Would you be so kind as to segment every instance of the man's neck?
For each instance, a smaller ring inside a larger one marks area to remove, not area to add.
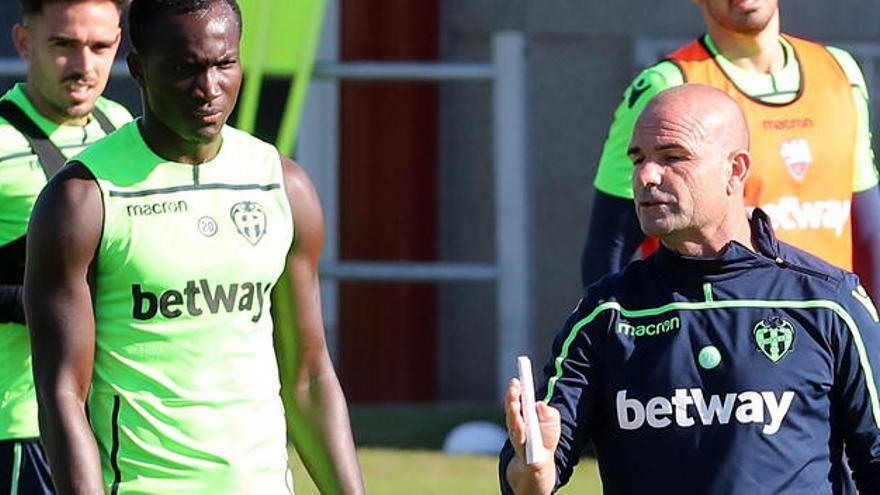
[[[696,231],[680,232],[661,237],[661,242],[669,249],[683,256],[710,258],[720,256],[730,242],[735,241],[752,250],[757,251],[751,240],[751,229],[744,208],[732,210],[732,214],[718,225]]]
[[[756,34],[746,34],[733,31],[716,24],[707,25],[710,37],[721,54],[735,65],[745,70],[763,73],[773,73],[782,69],[785,64],[785,51],[779,39],[780,35],[778,17],[775,17],[764,30]]]
[[[155,118],[151,119],[146,115],[139,122],[139,128],[144,141],[155,154],[166,160],[179,163],[194,165],[204,163],[216,157],[221,147],[222,141],[220,135],[208,142],[189,142],[183,140]]]

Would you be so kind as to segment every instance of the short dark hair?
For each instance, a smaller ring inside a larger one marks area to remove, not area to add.
[[[175,14],[186,14],[205,11],[214,4],[219,2],[227,4],[236,16],[239,29],[242,29],[242,18],[240,8],[236,0],[132,0],[128,20],[132,48],[142,54],[148,42],[147,38],[150,25],[158,18],[164,15]]]
[[[41,14],[45,5],[53,3],[77,3],[91,0],[18,0],[22,17],[27,17]],[[131,2],[131,0],[113,0],[119,8],[121,13]]]

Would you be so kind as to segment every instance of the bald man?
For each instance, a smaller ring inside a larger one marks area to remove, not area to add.
[[[636,120],[651,97],[663,90],[689,82],[709,84],[725,91],[741,105],[751,129],[754,164],[744,191],[746,205],[759,206],[770,216],[779,238],[816,255],[844,269],[856,271],[876,302],[880,299],[880,207],[880,190],[871,142],[868,90],[857,60],[844,50],[807,41],[780,32],[780,2],[776,0],[691,0],[703,13],[707,34],[665,56],[664,60],[640,73],[625,92],[609,128],[596,173],[588,232],[581,259],[582,282],[586,288],[607,273],[621,270],[640,245],[640,255],[654,250],[657,239],[644,236],[631,205],[633,167],[626,153]]]
[[[685,85],[662,92],[649,103],[637,121],[627,154],[635,167],[632,183],[640,229],[662,241],[658,251],[591,286],[557,337],[538,392],[538,416],[544,445],[552,454],[542,463],[526,465],[519,380],[510,381],[505,408],[510,439],[502,451],[499,471],[502,494],[548,494],[567,482],[587,442],[595,444],[605,494],[676,493],[797,493],[826,494],[853,493],[853,479],[861,493],[880,493],[880,402],[877,391],[880,366],[880,326],[877,313],[857,277],[776,239],[768,216],[758,208],[747,214],[742,189],[752,163],[746,120],[736,103],[724,93],[709,86]],[[851,478],[844,465],[844,445],[852,470]]]

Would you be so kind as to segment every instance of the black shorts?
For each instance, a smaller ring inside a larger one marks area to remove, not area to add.
[[[0,494],[25,495],[54,495],[55,493],[50,474],[48,461],[41,444],[37,439],[28,439],[26,440],[8,440],[0,441]]]

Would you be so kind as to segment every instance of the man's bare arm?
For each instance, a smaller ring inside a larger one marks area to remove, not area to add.
[[[56,489],[63,494],[104,494],[100,461],[95,439],[86,416],[85,403],[91,382],[94,357],[95,331],[92,294],[89,282],[89,271],[100,240],[103,214],[100,192],[90,173],[83,166],[75,164],[64,169],[48,184],[37,201],[29,224],[27,261],[25,275],[25,308],[32,344],[34,376],[39,406],[39,421],[42,438],[49,460]]]
[[[346,402],[327,350],[321,313],[318,265],[324,237],[324,221],[318,197],[310,180],[300,166],[286,157],[282,157],[287,192],[293,214],[294,230],[294,242],[288,261],[294,323],[294,328],[277,328],[281,332],[292,332],[295,344],[294,361],[291,418],[295,425],[293,439],[299,454],[320,491],[325,494],[364,494],[363,484],[353,441]]]

